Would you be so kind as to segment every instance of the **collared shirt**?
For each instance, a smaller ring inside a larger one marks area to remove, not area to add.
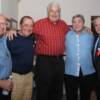
[[[33,30],[36,36],[36,54],[41,55],[48,55],[52,56],[53,54],[53,56],[62,55],[64,52],[65,47],[64,49],[64,43],[65,35],[68,30],[68,27],[64,21],[60,20],[55,24],[54,24],[47,18],[40,20],[36,22],[34,27]]]
[[[12,64],[11,57],[6,44],[6,38],[4,35],[1,39],[0,37],[0,80],[9,78],[10,74],[11,76],[12,68]]]
[[[82,70],[82,74],[85,75],[91,74],[95,72],[95,71],[92,60],[92,53],[94,38],[92,34],[90,33],[88,33],[84,31],[81,32],[80,35],[77,35],[74,31],[70,31],[66,36],[65,40],[66,52],[67,57],[66,55],[65,66],[65,74],[76,76],[79,76],[80,70],[80,69]]]
[[[95,43],[94,50],[94,58],[95,60],[96,53],[98,49],[100,52],[100,35],[98,35],[98,36]]]

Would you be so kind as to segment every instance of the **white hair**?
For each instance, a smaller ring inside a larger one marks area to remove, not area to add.
[[[53,3],[48,4],[47,9],[48,13],[52,7],[57,7],[59,10],[60,13],[61,9],[61,8],[59,4],[55,2],[51,2]]]

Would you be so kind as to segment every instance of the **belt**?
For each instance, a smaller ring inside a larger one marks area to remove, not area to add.
[[[65,56],[63,55],[56,55],[58,56],[54,55],[55,56],[49,55],[37,55],[37,57],[43,57],[54,58],[63,58]]]
[[[33,71],[29,71],[24,73],[20,73],[16,71],[14,71],[12,72],[20,75],[25,75],[31,72]]]

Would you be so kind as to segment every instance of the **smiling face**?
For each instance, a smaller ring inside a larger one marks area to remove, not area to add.
[[[51,22],[56,23],[60,18],[60,9],[59,5],[55,4],[51,4],[48,8],[48,18],[49,18]]]
[[[100,18],[99,16],[96,20],[95,18],[94,25],[95,29],[98,34],[100,34]]]
[[[74,31],[79,32],[81,32],[84,27],[84,22],[82,18],[80,17],[75,17],[74,19],[73,17],[72,23]]]
[[[21,24],[20,23],[21,32],[23,36],[27,37],[31,35],[33,30],[33,20],[30,18],[24,18]]]
[[[0,15],[0,36],[4,34],[6,31],[6,20],[4,16]]]

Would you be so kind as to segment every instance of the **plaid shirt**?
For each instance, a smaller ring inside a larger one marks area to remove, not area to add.
[[[66,34],[68,30],[68,26],[67,25],[64,21],[60,20],[55,24],[54,24],[47,18],[40,20],[36,22],[34,27],[33,30],[34,34],[35,32],[36,38],[36,54],[41,55],[48,55],[53,56],[62,55],[64,52],[65,46],[64,48],[65,34]]]

